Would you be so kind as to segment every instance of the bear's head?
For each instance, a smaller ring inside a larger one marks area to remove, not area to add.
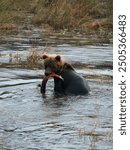
[[[52,74],[59,75],[60,75],[61,71],[66,69],[70,70],[74,70],[72,66],[68,63],[64,61],[61,57],[62,56],[56,55],[58,56],[51,56],[44,54],[43,57],[44,61],[45,75],[48,76]]]

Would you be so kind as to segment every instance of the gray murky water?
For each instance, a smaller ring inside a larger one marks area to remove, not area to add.
[[[91,93],[87,96],[71,96],[59,98],[54,98],[53,93],[53,80],[48,81],[46,97],[43,98],[41,94],[38,86],[41,82],[44,71],[43,69],[29,69],[13,68],[1,67],[0,70],[0,150],[72,150],[70,149],[79,150],[112,150],[112,123],[112,112],[113,108],[112,95],[112,45],[94,46],[75,46],[63,40],[62,43],[53,45],[54,41],[53,39],[51,49],[47,50],[48,53],[55,54],[54,53],[62,55],[67,60],[74,64],[77,72],[87,78],[88,81],[91,88]],[[3,42],[0,47],[0,51],[1,55],[0,60],[1,65],[10,62],[9,53],[19,53],[23,59],[28,53],[31,48],[37,48],[37,50],[42,51],[43,47],[42,43],[38,45],[31,44],[26,36],[24,37],[20,36],[16,36],[16,38],[10,38],[7,43]]]

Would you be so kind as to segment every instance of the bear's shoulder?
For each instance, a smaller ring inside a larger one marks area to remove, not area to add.
[[[75,70],[72,65],[66,62],[65,62],[63,66],[63,70],[70,70],[75,71]]]

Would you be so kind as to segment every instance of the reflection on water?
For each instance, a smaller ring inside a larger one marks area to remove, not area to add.
[[[43,98],[37,85],[41,83],[43,73],[44,71],[39,69],[31,70],[32,69],[8,68],[0,68],[0,132],[0,149],[5,150],[41,150],[45,149],[52,150],[68,150],[72,149],[77,150],[95,149],[105,150],[112,149],[112,45],[96,46],[74,46],[67,44],[53,46],[48,53],[54,53],[62,55],[67,60],[74,64],[77,72],[85,77],[88,81],[91,88],[91,93],[87,96],[71,96],[56,98],[53,94],[53,80],[48,80],[46,94]],[[25,46],[23,43],[21,48],[17,42],[17,46],[12,47],[8,45],[2,45],[0,49],[1,52],[0,63],[8,63],[9,55],[10,52],[16,52],[16,48],[24,57],[32,45]],[[41,51],[43,46],[37,46],[38,50]]]

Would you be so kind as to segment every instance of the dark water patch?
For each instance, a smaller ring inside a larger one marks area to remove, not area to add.
[[[13,96],[16,94],[12,93],[6,91],[2,93],[7,93],[5,94],[0,95],[0,99],[13,98]]]
[[[10,128],[5,128],[4,131],[7,132],[13,132],[18,129],[15,127],[8,127]]]
[[[4,63],[0,64],[0,68],[10,68],[8,69],[12,68],[16,68],[15,69],[17,68],[26,69],[24,68],[29,69],[42,69],[43,67],[44,66],[40,64],[32,65],[26,63],[28,62],[24,62],[20,63],[16,62],[17,63]]]
[[[79,62],[72,63],[72,64],[74,67],[80,69],[78,68],[82,69],[86,68],[87,69],[113,69],[113,62],[105,61],[107,62],[103,61],[105,62],[95,63],[97,62],[88,64]]]
[[[113,76],[107,75],[98,75],[94,74],[96,75],[89,75],[83,76],[87,79],[91,79],[96,80],[98,79],[99,82],[99,79],[103,81],[104,81],[104,80],[108,82],[111,81],[112,83]]]
[[[0,95],[9,94],[11,92],[5,91],[3,92],[1,92]]]
[[[112,129],[113,128],[110,124],[109,126],[105,125],[106,126],[102,126],[102,128],[108,128]]]
[[[108,61],[104,62],[106,61],[102,62],[101,62],[97,64],[93,63],[92,62],[91,66],[92,64],[96,66],[94,67],[97,69],[113,69],[113,62]]]
[[[0,88],[12,86],[22,85],[26,84],[35,83],[33,82],[29,82],[27,83],[20,83],[12,84],[8,84],[0,86]]]

